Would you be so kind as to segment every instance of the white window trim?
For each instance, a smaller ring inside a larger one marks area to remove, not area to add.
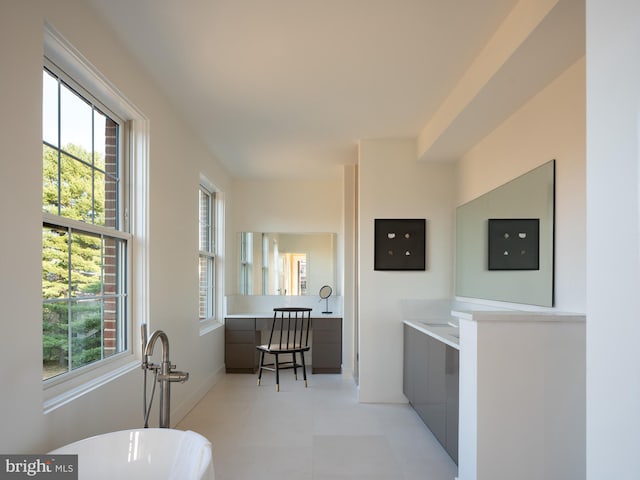
[[[44,32],[44,52],[46,57],[82,85],[89,86],[95,96],[110,100],[107,106],[124,119],[128,119],[125,127],[129,129],[128,141],[125,148],[131,158],[135,159],[129,172],[131,185],[136,185],[130,193],[130,233],[133,239],[129,244],[129,259],[131,266],[129,281],[129,292],[130,299],[127,330],[128,349],[110,358],[68,373],[61,377],[43,381],[44,413],[48,413],[140,367],[142,350],[139,326],[148,320],[148,215],[148,164],[149,122],[145,115],[132,103],[50,24],[45,21]]]
[[[224,326],[222,320],[223,316],[224,290],[224,228],[225,224],[224,217],[224,193],[211,182],[204,174],[200,174],[199,179],[199,189],[200,185],[210,192],[215,193],[215,200],[214,204],[215,212],[212,212],[215,219],[215,223],[214,227],[216,251],[215,252],[215,272],[214,289],[215,300],[213,315],[209,318],[201,320],[198,319],[199,323],[200,336],[202,336]]]
[[[201,318],[199,313],[199,321],[202,322],[215,317],[217,302],[215,287],[217,279],[216,274],[217,269],[216,260],[217,238],[213,237],[212,233],[215,233],[216,223],[217,222],[215,209],[216,203],[216,191],[201,182],[199,186],[199,192],[207,197],[208,201],[207,210],[207,237],[209,241],[205,249],[199,248],[199,261],[204,258],[207,259],[207,265],[213,265],[212,269],[207,268],[207,278],[206,283],[207,289],[205,308],[206,306],[205,318]],[[199,243],[203,240],[199,237]],[[200,277],[199,282],[203,281]],[[199,221],[201,219],[199,214]]]
[[[239,284],[239,291],[241,295],[249,295],[253,294],[251,278],[251,274],[253,267],[253,234],[250,232],[239,232],[241,245],[239,254],[240,258],[240,270],[238,282]]]

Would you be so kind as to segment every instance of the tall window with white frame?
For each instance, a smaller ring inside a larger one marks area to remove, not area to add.
[[[253,232],[240,232],[240,294],[245,295],[250,295],[253,293],[253,289],[251,280],[252,276],[253,258]]]
[[[262,295],[268,295],[269,289],[269,236],[263,233],[262,236]]]
[[[42,204],[43,216],[42,239],[43,357],[43,380],[50,380],[114,356],[128,349],[128,294],[131,235],[126,215],[129,195],[126,183],[127,162],[122,147],[125,133],[124,122],[88,91],[46,59],[43,71],[43,189]]]
[[[199,319],[202,321],[214,316],[215,308],[216,248],[215,215],[216,207],[215,202],[216,198],[215,193],[210,189],[200,184],[199,193]]]

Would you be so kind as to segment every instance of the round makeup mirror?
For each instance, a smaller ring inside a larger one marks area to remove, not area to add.
[[[321,312],[324,314],[331,314],[332,312],[328,310],[328,300],[332,293],[332,289],[329,285],[325,285],[320,288],[319,295],[321,299],[325,299],[326,303],[325,311]]]

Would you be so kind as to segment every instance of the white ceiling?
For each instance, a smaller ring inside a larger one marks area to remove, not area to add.
[[[358,140],[374,138],[417,137],[513,7],[517,0],[111,0],[87,0],[112,28],[232,175],[259,178],[334,175],[341,165],[356,162]]]

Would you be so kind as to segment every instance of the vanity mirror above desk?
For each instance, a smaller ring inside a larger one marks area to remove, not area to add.
[[[336,286],[337,258],[337,235],[333,233],[295,233],[273,232],[239,232],[236,239],[238,291],[240,295],[272,295],[297,296],[316,295],[322,286],[327,285]]]

